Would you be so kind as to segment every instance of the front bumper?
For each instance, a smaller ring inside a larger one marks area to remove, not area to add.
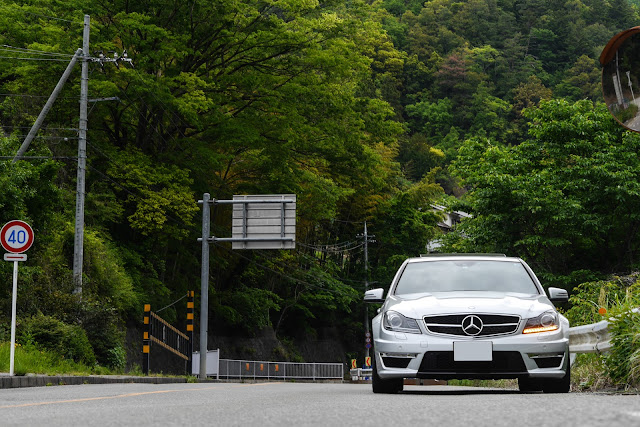
[[[374,334],[374,353],[378,375],[383,379],[402,378],[463,379],[540,378],[563,378],[569,365],[568,340],[561,330],[552,332],[527,335],[519,334],[482,338],[472,338],[461,336],[451,336],[394,332],[379,327]],[[479,361],[454,361],[454,342],[470,342],[490,342],[492,346],[491,360]]]

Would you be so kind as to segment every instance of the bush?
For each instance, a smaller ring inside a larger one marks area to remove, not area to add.
[[[57,352],[45,350],[39,350],[31,346],[24,347],[19,344],[15,345],[14,375],[24,375],[30,373],[34,374],[57,375],[79,375],[100,374],[102,373],[96,370],[97,366],[89,366],[67,359],[61,358]],[[10,342],[0,343],[0,372],[8,372],[10,367]]]
[[[573,289],[569,302],[571,306],[565,313],[572,327],[586,324],[597,323],[605,318],[598,312],[602,307],[608,312],[625,298],[627,285],[626,280],[616,277],[611,280],[605,281],[598,281],[582,283]]]
[[[107,351],[107,364],[112,368],[119,371],[124,371],[126,364],[126,353],[125,349],[121,346],[117,346],[112,348]]]
[[[640,312],[622,310],[610,319],[611,342],[612,346],[610,351],[605,358],[605,364],[608,374],[613,381],[617,384],[626,386],[640,383],[638,376],[640,372],[638,355],[640,354]],[[625,309],[632,308],[627,306]]]
[[[82,311],[80,317],[87,336],[89,337],[98,363],[102,365],[117,369],[123,365],[118,349],[123,347],[125,335],[124,327],[116,309],[112,305],[109,299],[104,299],[100,301],[87,299],[83,302]]]
[[[614,384],[625,386],[640,384],[640,313],[631,310],[640,307],[640,287],[639,274],[635,273],[627,276],[614,277],[609,280],[583,283],[574,289],[570,298],[571,308],[565,313],[572,326],[595,323],[606,318],[610,323],[609,329],[611,334],[611,349],[609,353],[603,356],[604,363],[597,363],[593,360],[588,359],[593,369],[598,369],[608,376]],[[597,312],[602,308],[607,309],[604,316]]]
[[[69,325],[59,320],[52,317],[39,314],[28,318],[22,321],[18,330],[16,341],[20,343],[24,346],[34,346],[38,348],[54,352],[65,358],[91,366],[96,363],[96,358],[92,347],[84,330],[79,325]]]

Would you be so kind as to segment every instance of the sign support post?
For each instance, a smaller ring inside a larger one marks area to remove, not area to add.
[[[11,334],[10,361],[10,376],[14,376],[15,345],[16,325],[17,296],[17,289],[18,267],[18,261],[14,261],[13,277],[12,300]]]
[[[232,249],[295,249],[295,228],[296,198],[295,194],[285,195],[250,195],[234,196],[234,200],[224,200],[212,199],[209,193],[203,193],[203,199],[197,202],[203,206],[202,215],[202,237],[197,239],[202,243],[201,277],[200,341],[199,379],[206,379],[207,375],[208,319],[209,261],[209,242],[232,242]],[[232,238],[223,238],[212,236],[210,226],[210,208],[211,204],[230,204],[234,206],[233,213]]]
[[[202,237],[202,255],[201,278],[201,305],[200,328],[200,342],[199,379],[207,379],[206,368],[206,358],[208,346],[208,309],[209,275],[209,248],[210,226],[210,193],[204,193],[202,202],[203,206]]]
[[[13,261],[14,265],[13,272],[12,301],[10,363],[10,376],[14,376],[15,345],[16,327],[17,295],[18,263],[21,261],[26,261],[27,257],[23,252],[27,251],[33,243],[34,239],[34,234],[30,225],[22,221],[17,220],[13,220],[4,225],[0,231],[0,243],[5,250],[9,252],[4,255],[4,261]]]

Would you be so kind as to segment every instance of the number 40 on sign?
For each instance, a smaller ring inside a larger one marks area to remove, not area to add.
[[[13,220],[4,225],[0,231],[0,242],[5,250],[11,253],[22,253],[27,251],[32,246],[34,239],[34,234],[30,225],[25,222],[17,220]]]

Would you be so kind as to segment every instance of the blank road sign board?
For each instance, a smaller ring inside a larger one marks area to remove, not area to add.
[[[232,249],[295,249],[296,215],[296,194],[283,194],[281,195],[234,195],[233,200],[242,202],[233,204]]]

